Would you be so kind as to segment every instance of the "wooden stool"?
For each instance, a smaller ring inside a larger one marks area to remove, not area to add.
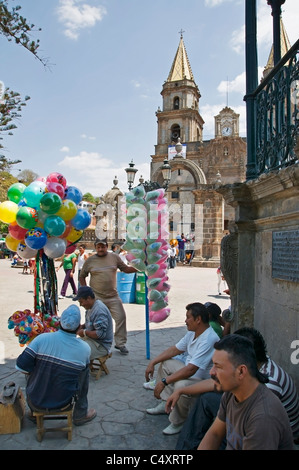
[[[73,408],[73,404],[69,405],[71,406],[65,408],[65,410],[53,410],[33,411],[33,416],[36,417],[37,431],[37,441],[41,442],[46,431],[47,432],[58,431],[67,432],[67,436],[69,441],[73,440],[72,439],[72,428],[73,424],[72,422]],[[55,420],[60,420],[67,419],[67,425],[60,427],[51,427],[45,428],[44,423],[44,419]]]
[[[111,357],[113,353],[110,353],[105,356],[97,358],[93,360],[91,360],[89,366],[91,373],[95,375],[95,380],[99,379],[103,371],[104,371],[107,376],[109,373],[109,371],[106,365],[106,363],[107,359]]]

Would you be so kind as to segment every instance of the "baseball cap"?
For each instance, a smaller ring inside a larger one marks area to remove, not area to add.
[[[91,287],[87,286],[82,286],[80,287],[79,287],[78,291],[75,297],[73,297],[73,301],[78,300],[83,297],[86,297],[91,296],[92,298],[94,297],[94,293]]]
[[[81,313],[79,307],[76,305],[71,305],[64,310],[60,318],[60,324],[64,330],[75,331],[78,329],[81,321]]]
[[[97,244],[103,244],[108,245],[107,238],[103,239],[96,239],[94,243],[95,248]]]
[[[207,302],[203,305],[206,307],[210,314],[216,317],[221,315],[221,308],[215,303]]]

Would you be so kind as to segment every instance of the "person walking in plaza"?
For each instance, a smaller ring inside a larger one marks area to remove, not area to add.
[[[60,329],[52,333],[43,333],[35,337],[16,360],[16,369],[28,375],[26,387],[27,403],[32,412],[46,409],[53,410],[60,410],[72,405],[75,400],[73,416],[73,423],[78,426],[84,424],[95,418],[97,414],[95,409],[88,409],[89,370],[90,354],[90,346],[75,335],[80,325],[81,315],[79,307],[72,305],[63,311],[60,320]]]
[[[215,390],[224,392],[221,398],[220,405],[216,418],[198,446],[198,450],[218,450],[224,438],[226,438],[226,450],[293,450],[293,436],[287,412],[277,396],[265,386],[268,380],[267,376],[259,372],[252,341],[237,334],[231,334],[224,337],[215,344],[215,351],[213,357],[213,366],[210,372],[211,376],[215,383]]]
[[[188,416],[180,433],[176,446],[176,450],[194,450],[196,449],[217,415],[220,403],[222,392],[216,392],[214,389],[214,382],[211,378],[187,387],[183,387],[175,391],[169,398],[166,404],[166,409],[169,411],[175,404],[179,400],[181,395],[197,395],[197,399]],[[294,443],[299,443],[299,399],[295,384],[290,375],[268,356],[265,340],[259,331],[251,327],[243,327],[234,332],[251,340],[255,351],[258,370],[267,375],[268,379],[266,386],[279,398],[287,413],[293,434]]]
[[[108,252],[108,244],[106,239],[96,239],[95,244],[96,254],[89,257],[85,262],[82,268],[79,279],[81,286],[86,286],[86,278],[90,275],[89,283],[97,299],[101,300],[108,308],[115,322],[115,330],[114,334],[115,346],[122,354],[128,354],[128,350],[126,346],[127,339],[126,314],[121,300],[118,294],[116,285],[117,269],[126,273],[134,273],[138,271],[133,267],[125,264],[121,259],[118,254],[112,252]]]
[[[60,265],[56,268],[57,272],[63,265],[63,267],[65,274],[65,275],[63,283],[60,294],[58,298],[63,299],[66,297],[66,293],[67,289],[69,283],[73,291],[73,295],[74,297],[77,293],[77,289],[74,278],[75,269],[77,258],[77,257],[75,253],[70,253],[72,254],[66,254],[64,255]]]
[[[91,288],[87,286],[79,287],[77,295],[72,300],[78,300],[80,305],[86,310],[85,317],[85,323],[78,328],[77,335],[89,344],[91,351],[90,360],[92,360],[105,356],[110,353],[113,340],[113,326],[111,314],[109,310],[101,300],[95,298],[95,294]]]
[[[185,246],[186,240],[183,233],[182,233],[180,238],[178,238],[178,261],[184,263],[185,259]]]
[[[86,245],[84,244],[80,244],[78,248],[79,252],[77,255],[76,264],[77,262],[78,272],[78,289],[80,286],[80,280],[79,282],[80,273],[84,263],[88,257],[88,255],[85,250],[86,250]]]
[[[158,370],[154,392],[155,397],[162,400],[156,407],[147,409],[147,413],[153,415],[162,414],[166,414],[165,407],[167,399],[176,389],[209,377],[209,371],[212,366],[212,358],[214,350],[214,343],[220,340],[218,336],[209,324],[209,314],[205,306],[200,303],[193,303],[186,306],[186,319],[185,321],[188,331],[182,339],[175,345],[167,349],[149,362],[145,372],[145,377],[148,383],[153,379],[155,365],[160,364]],[[170,425],[162,431],[168,435],[179,433],[194,401],[194,397],[184,396],[173,408],[169,415]]]

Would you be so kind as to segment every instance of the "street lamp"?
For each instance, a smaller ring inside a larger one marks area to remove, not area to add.
[[[138,170],[139,169],[134,168],[135,164],[134,164],[132,159],[130,164],[129,162],[129,167],[125,169],[125,170],[127,174],[127,181],[129,189],[130,191],[134,182],[135,176],[135,175]]]
[[[171,168],[169,163],[167,159],[165,159],[162,166],[160,168],[163,178],[163,183],[162,187],[167,190],[169,183],[171,179]],[[125,169],[127,176],[127,180],[130,191],[134,182],[136,171],[137,173],[138,169],[134,168],[135,165],[132,160],[130,164],[129,162],[129,167]],[[139,179],[139,184],[144,186],[146,192],[161,188],[161,185],[157,182],[149,181],[145,181],[141,174],[141,176]]]
[[[171,167],[166,158],[161,168],[162,173],[163,177],[163,187],[167,190],[169,183],[171,179]]]

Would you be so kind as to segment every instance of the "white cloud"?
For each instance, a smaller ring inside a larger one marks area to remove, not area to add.
[[[217,88],[218,92],[222,94],[227,94],[228,92],[228,95],[233,92],[239,93],[243,95],[244,96],[245,95],[246,85],[246,75],[244,71],[243,73],[239,75],[234,79],[231,81],[221,81]]]
[[[85,134],[81,134],[80,136],[82,139],[95,140],[96,140],[96,137],[92,136],[89,136]]]
[[[60,152],[66,152],[66,153],[70,151],[69,147],[65,146],[64,146],[60,148]]]
[[[84,193],[89,192],[95,196],[100,196],[106,194],[113,186],[113,181],[116,177],[118,181],[118,188],[123,192],[127,192],[127,176],[125,170],[128,164],[123,162],[116,166],[115,162],[105,158],[97,152],[89,152],[83,151],[76,155],[72,156],[68,155],[57,165],[62,168],[62,172],[66,178],[69,185],[73,185],[77,187]],[[136,164],[138,171],[134,184],[139,184],[139,179],[142,175],[145,180],[149,180],[150,170],[150,163],[144,163],[139,166]]]
[[[107,12],[103,6],[94,7],[86,3],[81,4],[82,0],[59,0],[59,5],[57,9],[57,13],[59,17],[59,21],[64,24],[65,28],[64,33],[68,38],[75,40],[79,37],[79,33],[82,29],[94,27],[97,21],[101,21]]]
[[[215,121],[214,117],[219,114],[219,111],[224,108],[227,104],[221,103],[214,105],[206,105],[201,107],[201,114],[204,118],[205,122],[204,126],[203,137],[204,140],[209,140],[215,138]],[[232,106],[228,102],[228,106],[232,108],[234,112],[240,115],[239,120],[239,136],[246,136],[246,105]]]

